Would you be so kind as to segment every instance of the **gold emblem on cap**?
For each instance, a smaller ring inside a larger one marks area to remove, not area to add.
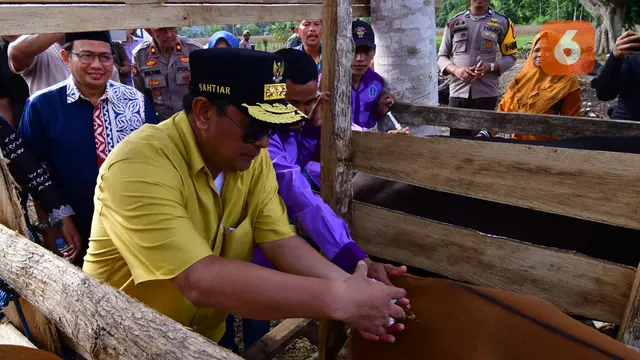
[[[273,72],[274,78],[273,76],[273,81],[277,83],[281,81],[284,69],[284,62],[278,62],[274,61]]]
[[[276,100],[283,99],[285,98],[286,90],[286,84],[281,83],[279,84],[266,84],[264,87],[264,100],[268,101],[271,100]]]
[[[249,115],[260,121],[262,121],[274,124],[289,124],[304,120],[306,116],[290,104],[286,104],[277,103],[273,104],[265,103],[258,103],[254,105],[241,104],[248,109]]]

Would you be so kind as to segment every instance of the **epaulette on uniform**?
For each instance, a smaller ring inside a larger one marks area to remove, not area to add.
[[[496,15],[503,17],[508,20],[509,20],[508,16],[507,16],[504,14],[499,12],[492,9],[492,12]]]
[[[182,35],[179,39],[185,46],[189,46],[191,48],[202,48],[202,46],[200,44],[193,40],[187,37],[182,37]]]
[[[465,14],[466,12],[467,14],[468,9],[464,10],[460,12],[455,15],[450,19],[448,20],[450,21],[456,18]]]
[[[147,48],[151,45],[151,39],[146,39],[148,40],[145,40],[137,46],[136,47],[132,52],[132,54],[134,57],[136,53],[141,50]]]

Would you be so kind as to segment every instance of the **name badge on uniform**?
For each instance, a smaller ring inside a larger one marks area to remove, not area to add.
[[[459,20],[455,22],[453,28],[454,30],[466,27],[466,22],[462,20]]]

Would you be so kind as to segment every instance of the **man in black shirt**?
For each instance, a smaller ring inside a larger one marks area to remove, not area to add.
[[[11,71],[8,64],[8,58],[7,53],[10,42],[16,39],[19,36],[3,36],[0,40],[0,116],[4,117],[14,128],[17,128],[26,102],[29,96],[29,90],[28,86],[21,75],[16,74]]]
[[[596,89],[596,93],[599,100],[605,101],[612,100],[618,97],[618,102],[616,107],[610,117],[613,119],[624,120],[631,120],[640,121],[640,87],[637,86],[640,82],[640,35],[629,30],[618,38],[613,52],[609,56],[606,63],[599,76],[593,81],[592,86]]]

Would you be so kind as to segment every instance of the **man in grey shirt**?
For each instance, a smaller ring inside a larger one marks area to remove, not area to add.
[[[499,93],[499,76],[513,66],[516,60],[517,46],[512,22],[504,15],[494,11],[490,8],[487,0],[471,0],[470,8],[458,14],[447,22],[438,55],[438,66],[442,73],[454,75],[450,87],[450,93],[449,106],[474,109],[495,110]],[[472,136],[475,131],[451,128],[451,136]],[[503,57],[497,59],[496,54],[499,49]]]
[[[62,58],[61,53],[65,34],[55,33],[49,34],[23,35],[15,41],[11,43],[8,49],[9,64],[12,71],[23,76],[29,87],[30,95],[54,85],[69,78],[70,73]],[[110,79],[119,82],[119,74],[115,69]]]

